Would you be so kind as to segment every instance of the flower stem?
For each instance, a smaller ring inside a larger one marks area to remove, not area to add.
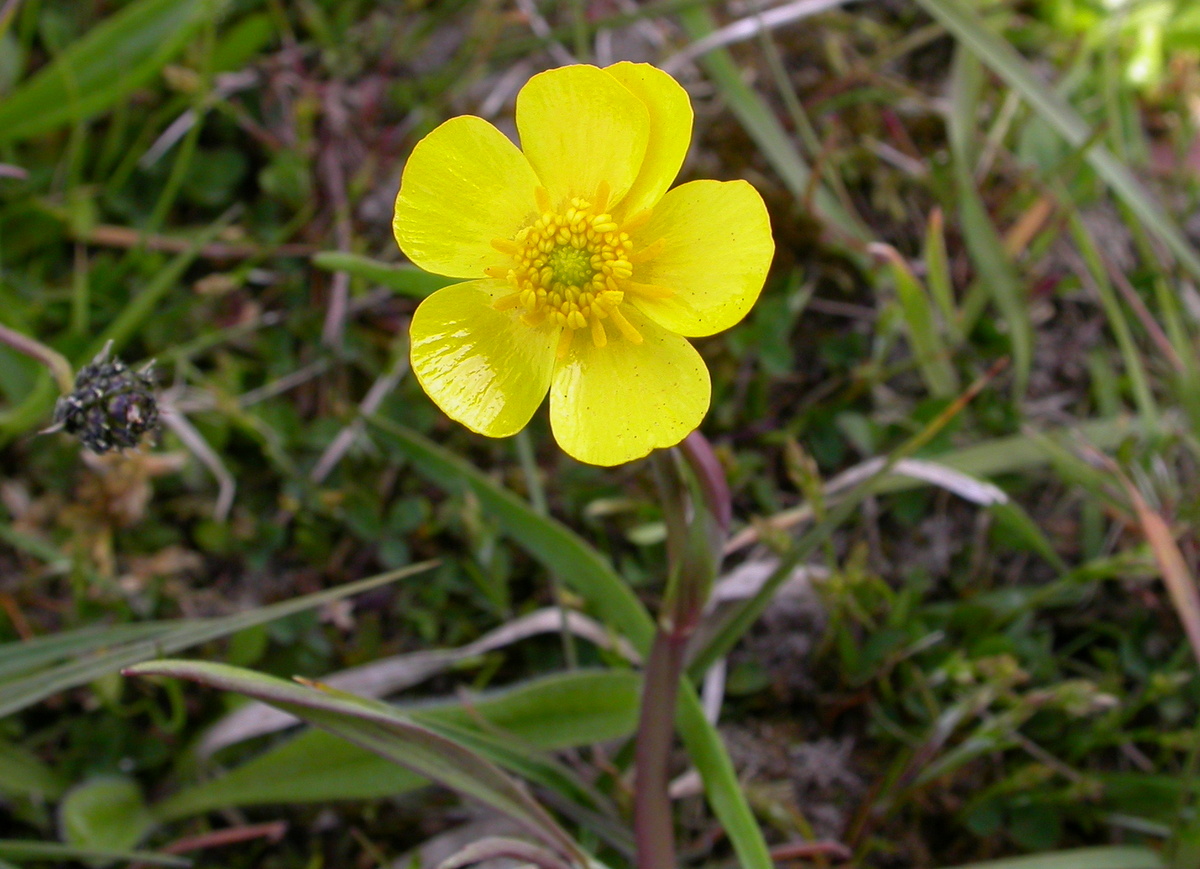
[[[642,702],[635,749],[636,781],[634,796],[634,833],[637,869],[676,869],[673,815],[668,790],[669,756],[674,734],[674,713],[686,648],[686,636],[659,628],[645,668]]]
[[[652,453],[667,531],[668,577],[654,641],[645,667],[642,703],[635,747],[636,783],[634,798],[634,832],[637,869],[676,869],[673,815],[668,789],[669,760],[674,734],[674,716],[688,642],[697,627],[718,568],[730,515],[728,490],[718,462],[706,442],[697,434],[680,449]]]
[[[0,324],[0,342],[23,354],[44,364],[54,376],[60,391],[64,394],[69,394],[74,388],[74,373],[68,361],[58,352],[28,336]]]

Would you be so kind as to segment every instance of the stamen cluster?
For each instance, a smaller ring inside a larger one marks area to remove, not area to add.
[[[496,240],[492,246],[513,256],[513,266],[503,275],[512,285],[515,291],[494,303],[499,310],[522,307],[526,324],[534,327],[548,320],[564,329],[558,352],[564,356],[575,331],[588,329],[597,348],[606,346],[608,337],[603,322],[607,318],[627,340],[641,344],[642,336],[623,316],[619,307],[625,299],[633,273],[631,235],[605,211],[607,192],[602,188],[594,201],[574,197],[563,209],[555,210],[543,188],[536,191],[541,214],[531,225],[521,229],[512,241]]]

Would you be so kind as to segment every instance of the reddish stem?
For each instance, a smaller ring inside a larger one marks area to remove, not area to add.
[[[676,869],[673,815],[668,791],[670,751],[673,743],[675,706],[685,654],[686,636],[664,633],[661,629],[657,632],[645,669],[642,701],[635,752],[636,778],[634,797],[634,833],[637,869]]]

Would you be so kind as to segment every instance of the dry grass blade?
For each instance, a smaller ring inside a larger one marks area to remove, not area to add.
[[[1161,515],[1151,509],[1129,480],[1122,476],[1122,482],[1134,505],[1140,524],[1153,553],[1174,606],[1183,625],[1195,657],[1200,663],[1200,592],[1169,527]]]
[[[1109,457],[1089,450],[1089,457],[1099,462],[1116,475],[1134,507],[1138,522],[1155,558],[1175,610],[1182,623],[1194,656],[1200,663],[1200,592],[1166,520],[1149,505],[1133,483]]]

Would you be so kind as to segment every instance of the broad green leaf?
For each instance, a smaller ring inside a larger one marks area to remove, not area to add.
[[[183,858],[150,852],[112,851],[43,842],[7,839],[0,839],[0,858],[8,858],[14,860],[31,860],[40,862],[85,860],[103,863],[118,861],[144,863],[149,865],[186,868],[192,865],[191,861]]]
[[[57,799],[66,788],[66,781],[57,773],[25,749],[6,741],[0,740],[0,795],[17,795],[49,800]]]
[[[1129,169],[1100,144],[1091,143],[1093,131],[1090,126],[1056,90],[1040,79],[1012,46],[993,32],[974,10],[961,0],[916,0],[920,5],[968,49],[1021,96],[1043,120],[1075,147],[1087,147],[1086,158],[1096,171],[1144,224],[1166,244],[1194,277],[1200,277],[1200,256],[1176,225]]]
[[[8,715],[58,692],[81,685],[130,665],[228,635],[249,627],[306,610],[423,572],[434,566],[435,562],[423,562],[340,587],[222,618],[155,623],[144,626],[125,626],[77,633],[60,642],[58,637],[30,641],[35,647],[31,654],[25,651],[26,642],[0,645],[0,662],[10,655],[23,656],[29,667],[20,671],[19,677],[0,680],[0,716]],[[65,658],[66,662],[51,666],[46,664]]]
[[[1091,848],[1084,848],[1013,858],[959,865],[952,869],[1163,869],[1164,863],[1157,853],[1147,848],[1132,846],[1107,846]]]
[[[103,20],[0,102],[0,145],[48,132],[66,124],[85,121],[113,107],[133,91],[149,82],[198,32],[205,23],[213,20],[226,5],[226,0],[136,0],[117,13]]]
[[[471,697],[466,705],[460,701],[395,708],[448,737],[470,738],[478,752],[513,772],[577,800],[588,800],[579,783],[564,781],[562,768],[531,751],[523,751],[524,746],[547,752],[628,737],[636,726],[640,677],[631,671],[602,671],[582,670],[539,678],[510,688]],[[229,806],[376,798],[400,794],[428,784],[426,779],[320,730],[308,730],[219,777],[183,790],[154,807],[155,814],[166,821]]]
[[[408,297],[424,298],[436,290],[460,281],[428,273],[411,265],[393,265],[377,261],[361,255],[336,251],[316,253],[311,260],[314,265],[328,271],[340,271],[374,284],[378,284]]]
[[[205,685],[254,697],[390,760],[503,813],[565,855],[584,861],[573,839],[521,787],[485,758],[438,734],[386,704],[318,687],[303,686],[240,668],[214,663],[166,660],[143,663],[127,669],[126,675],[153,675],[187,679]]]
[[[337,800],[370,800],[402,795],[429,784],[428,780],[365,749],[315,728],[304,732],[221,776],[192,785],[151,806],[156,817],[164,823],[226,808],[313,803]]]
[[[133,780],[118,776],[107,776],[87,781],[71,789],[59,806],[59,819],[63,837],[74,847],[112,851],[124,851],[136,845],[153,826],[153,819],[145,804],[140,788]]]

